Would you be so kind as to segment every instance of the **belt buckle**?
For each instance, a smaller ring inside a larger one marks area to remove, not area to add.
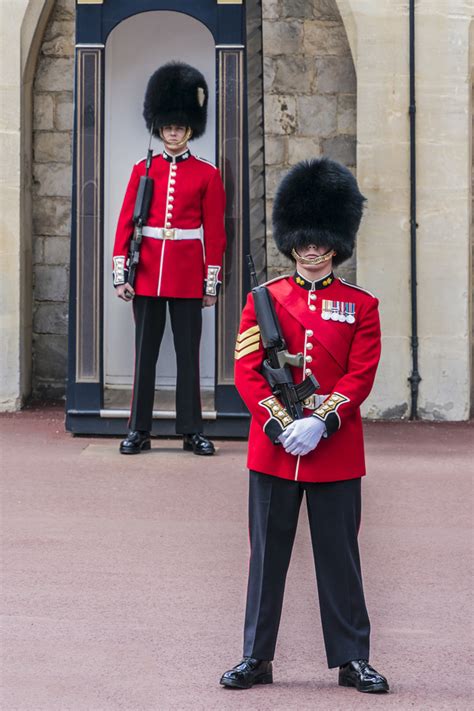
[[[163,229],[163,237],[166,239],[175,239],[176,237],[176,229],[174,228],[167,228]]]

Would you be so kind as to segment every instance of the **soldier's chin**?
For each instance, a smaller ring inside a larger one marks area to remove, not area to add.
[[[291,255],[297,263],[303,266],[309,267],[316,266],[320,266],[329,262],[334,255],[336,251],[330,249],[320,254],[311,253],[303,255],[298,252],[294,247],[291,253]]]

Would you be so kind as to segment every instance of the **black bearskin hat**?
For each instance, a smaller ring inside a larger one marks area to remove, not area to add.
[[[335,267],[350,257],[354,248],[356,236],[362,216],[365,199],[359,190],[356,180],[348,168],[327,158],[299,162],[294,166],[281,182],[276,193],[273,211],[273,234],[278,250],[291,259],[292,249],[298,250],[311,244],[325,246],[336,251],[333,261]]]
[[[187,64],[176,61],[165,64],[155,71],[149,80],[145,94],[143,114],[149,132],[153,125],[153,135],[159,138],[159,129],[164,126],[173,124],[191,127],[193,134],[192,138],[199,138],[205,132],[207,116],[208,88],[204,77],[201,72]]]

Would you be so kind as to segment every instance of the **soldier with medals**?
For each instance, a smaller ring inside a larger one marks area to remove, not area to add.
[[[183,448],[199,455],[213,455],[215,450],[212,442],[202,434],[203,427],[200,392],[199,357],[202,322],[202,308],[213,306],[216,302],[221,279],[223,257],[226,241],[224,224],[225,194],[219,170],[211,163],[191,153],[187,142],[204,134],[207,117],[208,88],[201,71],[181,62],[171,62],[161,67],[151,76],[146,91],[143,114],[150,133],[164,142],[163,153],[139,161],[133,168],[118,221],[113,254],[114,284],[118,297],[127,301],[133,298],[133,310],[135,322],[135,369],[128,437],[120,445],[121,454],[135,454],[150,448],[156,365],[166,321],[166,312],[169,308],[177,361],[176,406],[176,432],[183,435]],[[142,229],[140,250],[134,285],[128,283],[128,272],[131,262],[129,253],[134,227],[134,211],[141,178],[145,175],[153,181],[153,190],[146,221]]]
[[[299,163],[284,178],[276,194],[273,216],[273,235],[279,250],[297,264],[295,274],[266,283],[290,359],[300,353],[302,367],[290,366],[294,387],[315,376],[320,388],[302,403],[301,415],[294,420],[265,377],[264,322],[258,323],[257,295],[250,293],[242,317],[235,353],[235,384],[251,415],[248,454],[249,482],[249,523],[251,552],[245,620],[243,660],[221,677],[221,684],[230,688],[248,689],[255,684],[272,684],[274,656],[285,585],[302,497],[306,496],[328,668],[338,668],[338,683],[365,692],[388,692],[388,681],[369,664],[369,619],[364,599],[358,543],[361,507],[361,478],[366,474],[360,405],[368,397],[373,384],[381,351],[378,300],[368,292],[335,276],[332,269],[351,256],[365,201],[350,170],[328,158]]]

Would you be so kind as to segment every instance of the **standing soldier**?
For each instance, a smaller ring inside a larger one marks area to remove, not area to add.
[[[283,180],[276,195],[273,217],[274,237],[279,251],[296,262],[296,273],[267,283],[289,353],[303,353],[303,368],[291,367],[294,384],[313,374],[319,382],[321,395],[313,395],[303,402],[303,418],[293,420],[261,373],[265,354],[251,293],[244,309],[236,347],[235,384],[252,415],[247,459],[250,472],[249,503],[251,553],[245,623],[243,661],[223,675],[220,683],[231,688],[248,688],[257,683],[272,683],[272,667],[287,574],[302,497],[306,495],[328,667],[339,667],[339,684],[365,692],[387,692],[388,681],[369,665],[369,620],[364,599],[357,538],[360,520],[361,477],[365,475],[362,423],[359,408],[372,389],[380,354],[380,331],[377,299],[370,293],[333,275],[332,268],[351,256],[365,201],[350,170],[326,158],[297,164]]]
[[[154,397],[156,363],[165,326],[167,304],[169,309],[177,361],[176,409],[176,431],[183,435],[183,448],[200,455],[214,455],[214,444],[201,434],[203,428],[200,393],[199,352],[202,324],[202,307],[212,307],[216,302],[221,279],[223,255],[226,241],[224,225],[225,195],[219,171],[208,161],[191,155],[187,141],[201,136],[205,130],[207,114],[208,88],[203,75],[193,67],[180,62],[172,62],[159,68],[150,78],[146,92],[143,112],[148,130],[164,142],[164,151],[153,157],[148,173],[145,158],[134,166],[126,192],[118,222],[113,257],[114,284],[118,297],[127,301],[132,298],[135,323],[135,371],[128,436],[120,445],[121,454],[134,454],[149,449]],[[130,242],[134,228],[133,215],[140,178],[147,174],[153,181],[153,195],[143,235],[135,283],[133,287],[127,282]]]

